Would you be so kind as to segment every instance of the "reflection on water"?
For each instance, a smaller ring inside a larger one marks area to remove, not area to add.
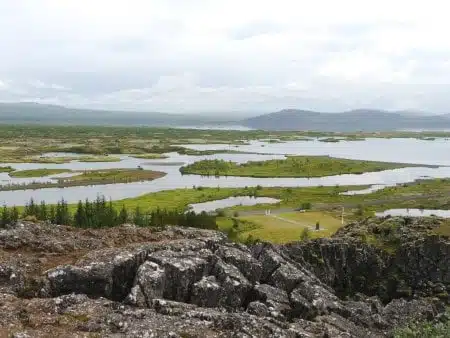
[[[421,209],[390,209],[383,212],[378,212],[375,214],[377,217],[394,216],[404,216],[419,217],[423,217],[436,216],[446,218],[450,218],[450,210],[441,210]]]
[[[371,193],[376,191],[381,190],[387,187],[391,186],[395,186],[395,184],[390,185],[384,184],[375,184],[369,187],[369,188],[357,190],[352,190],[340,193],[340,195],[347,195],[345,196],[354,195],[362,195]]]
[[[189,205],[190,210],[194,211],[198,213],[205,211],[206,212],[212,212],[218,209],[226,208],[241,205],[250,206],[258,204],[275,204],[281,201],[273,198],[263,197],[239,196],[237,197],[231,197],[224,199],[194,204]]]

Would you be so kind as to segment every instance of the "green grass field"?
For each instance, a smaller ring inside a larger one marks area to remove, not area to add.
[[[71,170],[65,169],[49,169],[46,168],[42,169],[34,169],[26,170],[14,171],[10,173],[10,177],[24,178],[41,177],[58,174],[62,173],[71,172]]]
[[[166,173],[157,172],[149,170],[129,169],[108,169],[104,170],[94,170],[81,173],[83,174],[72,177],[59,180],[65,182],[79,182],[85,185],[92,184],[89,182],[104,182],[100,184],[105,184],[105,182],[111,183],[126,182],[133,182],[138,181],[151,180],[162,177]]]
[[[41,183],[15,184],[0,187],[0,190],[4,191],[30,189],[35,189],[57,187],[61,188],[64,187],[80,186],[105,184],[124,183],[143,181],[150,181],[165,176],[165,173],[156,171],[135,169],[107,169],[105,170],[91,170],[83,172],[79,172],[79,175],[63,178],[58,178],[56,182]],[[27,170],[10,173],[16,177],[38,177],[67,172],[78,172],[65,169],[35,169],[31,170]]]
[[[302,232],[305,227],[311,228],[311,238],[328,237],[335,233],[342,225],[340,220],[325,212],[294,212],[275,215],[259,215],[239,217],[239,219],[253,224],[257,227],[248,231],[244,231],[239,235],[244,238],[251,234],[254,238],[266,241],[270,241],[276,243],[284,243],[299,240]],[[320,223],[320,231],[315,231],[315,225],[317,221]]]
[[[10,166],[0,166],[0,173],[6,172],[8,173],[14,171],[14,170],[15,169]]]
[[[118,157],[114,156],[104,156],[98,155],[96,156],[90,155],[86,156],[82,156],[78,158],[76,157],[72,159],[77,160],[80,162],[119,162],[122,160]]]
[[[283,160],[253,161],[242,164],[220,160],[205,160],[199,161],[181,168],[180,171],[184,174],[194,174],[212,176],[237,176],[260,177],[319,177],[346,174],[361,174],[365,172],[370,172],[386,170],[407,167],[418,166],[414,164],[395,163],[342,159],[325,156],[290,156]]]
[[[137,158],[142,159],[163,159],[168,158],[168,156],[160,154],[154,153],[149,153],[145,154],[135,154],[131,156]]]

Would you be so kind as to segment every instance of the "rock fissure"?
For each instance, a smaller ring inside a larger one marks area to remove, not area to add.
[[[135,337],[148,336],[192,335],[203,337],[253,336],[264,337],[312,337],[319,336],[342,337],[384,337],[396,326],[409,321],[431,318],[444,311],[449,302],[450,281],[449,268],[450,250],[448,238],[427,236],[418,232],[416,240],[399,244],[394,251],[387,252],[363,242],[357,235],[362,227],[379,229],[393,223],[383,220],[375,227],[369,219],[361,224],[345,227],[332,238],[281,245],[258,244],[250,248],[242,245],[229,243],[223,235],[215,231],[171,228],[155,234],[161,241],[133,244],[118,248],[98,247],[73,262],[52,267],[44,273],[36,285],[30,283],[36,276],[31,274],[23,259],[11,256],[7,262],[1,262],[0,279],[0,311],[8,313],[7,320],[34,336],[42,325],[33,323],[25,325],[20,310],[38,311],[44,322],[51,321],[52,316],[70,317],[77,325],[69,329],[100,332],[102,336],[119,335]],[[56,236],[65,236],[65,227],[56,230],[47,225],[32,224],[34,234],[40,227]],[[21,229],[14,228],[2,232],[0,236],[17,236],[29,230],[25,224]],[[389,231],[391,236],[396,231],[406,232],[403,226],[414,227],[419,225],[416,221],[400,222],[401,226]],[[61,327],[53,326],[54,332],[65,337]],[[40,297],[21,298],[23,294],[33,295],[33,288]],[[0,243],[8,243],[8,238],[0,238]],[[135,229],[133,233],[145,232],[145,229]],[[0,325],[8,325],[0,317]],[[40,247],[33,238],[33,247]],[[96,234],[93,229],[89,236]]]

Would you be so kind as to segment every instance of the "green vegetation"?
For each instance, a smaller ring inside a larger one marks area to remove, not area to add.
[[[31,163],[52,164],[61,164],[68,163],[78,158],[73,157],[63,157],[65,156],[57,157],[48,157],[44,156],[40,157],[31,156],[27,156],[23,157],[10,158],[7,160],[5,160],[5,162],[12,163]]]
[[[337,143],[341,141],[341,139],[330,137],[328,138],[323,138],[319,139],[319,142],[333,143]]]
[[[96,170],[79,172],[79,175],[62,178],[58,178],[56,182],[42,183],[34,182],[30,183],[5,185],[0,187],[0,191],[14,190],[35,189],[55,187],[67,187],[76,186],[95,185],[121,183],[128,183],[142,181],[150,181],[165,176],[166,173],[148,170],[134,169],[107,169],[105,170]],[[45,176],[48,174],[54,174],[64,172],[71,172],[70,170],[54,169],[35,169],[31,170],[14,172],[14,174],[20,174],[16,177],[40,177],[37,175]]]
[[[413,208],[450,209],[450,179],[437,179],[435,180],[425,180],[383,189],[369,194],[361,195],[341,195],[340,193],[352,190],[365,189],[369,186],[327,186],[289,188],[275,187],[213,188],[198,187],[163,191],[148,194],[113,202],[117,206],[124,204],[128,207],[133,208],[139,205],[146,212],[156,209],[159,205],[160,209],[175,210],[186,210],[189,204],[211,201],[236,196],[243,196],[268,197],[280,199],[280,203],[267,205],[261,204],[253,206],[237,206],[224,210],[225,214],[236,211],[242,216],[249,211],[263,213],[264,209],[279,210],[288,213],[293,211],[301,206],[307,206],[313,211],[328,211],[340,217],[342,206],[345,206],[345,219],[354,219],[354,214],[361,204],[364,208],[365,214],[370,215],[373,211],[407,207]],[[312,220],[313,224],[318,220],[321,222],[321,228],[325,228],[325,222],[318,219]],[[138,174],[143,171],[132,169],[131,175]],[[91,175],[99,175],[101,179],[103,174],[95,173]],[[115,177],[110,172],[107,177]],[[124,173],[120,173],[126,177],[131,177]],[[75,179],[73,177],[66,180]]]
[[[72,161],[89,162],[117,162],[121,161],[120,157],[93,155],[80,156],[82,157],[76,156],[30,156],[10,158],[3,160],[6,163],[31,163],[54,164],[61,164],[68,163]]]
[[[219,188],[194,187],[193,189],[179,189],[157,192],[123,200],[117,203],[125,203],[132,207],[140,205],[149,211],[158,205],[163,209],[178,210],[186,210],[189,204],[206,202],[236,196],[270,197],[282,200],[277,204],[261,204],[253,206],[235,206],[230,210],[238,211],[242,214],[248,211],[254,211],[267,209],[278,210],[286,209],[293,210],[303,205],[310,207],[312,211],[321,210],[335,210],[339,216],[344,205],[346,213],[346,218],[353,217],[354,212],[360,204],[365,208],[365,212],[369,214],[376,210],[384,210],[390,208],[401,208],[408,204],[410,208],[437,208],[448,209],[450,205],[450,179],[436,179],[419,181],[412,183],[387,188],[363,195],[341,195],[340,193],[352,190],[365,189],[369,186],[337,186],[299,187],[295,188],[267,187]]]
[[[304,227],[306,228],[303,228],[301,233],[300,236],[300,240],[303,241],[310,239],[310,231],[308,227]]]
[[[148,170],[132,169],[108,169],[104,170],[100,170],[86,171],[79,175],[68,178],[64,178],[59,180],[61,184],[66,182],[71,183],[82,183],[78,185],[104,184],[115,183],[126,183],[140,181],[147,181],[156,179],[164,176],[165,173]]]
[[[450,337],[450,308],[448,308],[444,316],[442,316],[442,320],[427,321],[416,323],[411,323],[404,327],[394,330],[393,334],[394,338],[443,338]]]
[[[318,140],[319,142],[336,143],[343,141],[364,141],[366,137],[362,137],[357,135],[346,135],[348,136],[338,138],[334,137],[322,138]]]
[[[24,178],[37,177],[41,177],[58,174],[63,173],[69,172],[72,170],[64,169],[49,169],[43,168],[45,169],[34,169],[26,170],[14,171],[10,173],[10,177]]]
[[[205,143],[228,144],[245,144],[249,141],[265,139],[271,142],[280,142],[300,140],[307,140],[311,137],[330,138],[347,140],[358,140],[369,137],[384,138],[429,138],[450,137],[450,132],[397,132],[365,133],[361,132],[351,133],[336,133],[297,131],[273,132],[258,130],[245,131],[227,130],[207,130],[141,127],[113,127],[91,126],[52,126],[30,125],[0,125],[0,158],[3,163],[33,162],[42,163],[63,163],[73,159],[37,158],[33,156],[38,156],[46,152],[71,152],[94,155],[117,154],[162,154],[168,152],[179,152],[189,155],[204,155],[222,152],[232,152],[231,150],[223,151],[201,151],[189,150],[178,145],[185,144]]]
[[[122,160],[118,157],[110,156],[82,156],[77,158],[75,157],[74,159],[79,161],[80,162],[119,162]]]
[[[242,237],[252,235],[253,238],[276,243],[284,243],[304,239],[304,233],[307,233],[308,239],[313,238],[328,237],[335,233],[342,225],[340,220],[331,214],[326,212],[314,211],[316,212],[295,212],[265,215],[242,216],[239,219],[253,224],[253,229],[243,232]],[[321,223],[321,229],[317,231],[315,229],[317,221]]]
[[[128,211],[138,208],[142,214],[149,214],[159,209],[181,213],[187,211],[189,204],[198,203],[227,198],[233,196],[264,196],[280,199],[281,203],[266,205],[262,204],[254,206],[237,206],[222,210],[217,220],[218,227],[225,232],[236,223],[237,225],[232,232],[235,239],[243,242],[247,241],[249,236],[255,240],[260,239],[279,243],[283,243],[300,239],[301,231],[306,227],[311,228],[311,238],[328,237],[341,227],[341,217],[342,207],[345,207],[344,218],[345,222],[360,218],[361,208],[364,216],[371,215],[373,211],[408,206],[412,208],[421,206],[427,208],[439,208],[448,209],[450,205],[450,180],[437,180],[420,181],[395,187],[388,188],[365,195],[340,195],[341,192],[366,188],[366,186],[350,186],[286,188],[274,187],[267,188],[261,187],[239,188],[209,188],[197,187],[193,189],[180,189],[158,192],[112,202],[115,209],[119,212],[123,205]],[[367,236],[365,240],[386,250],[394,251],[396,246],[389,235],[384,239]],[[450,221],[443,223],[433,231],[442,235],[450,235]],[[305,212],[294,212],[300,206],[307,206],[312,210]],[[271,216],[264,216],[264,210],[271,208]],[[69,210],[75,213],[76,205],[69,205]],[[315,226],[318,221],[320,225],[320,230],[316,231]],[[102,174],[96,173],[100,178]]]
[[[116,203],[124,203],[127,207],[132,208],[139,206],[146,212],[150,212],[158,207],[162,209],[183,211],[187,210],[189,204],[200,203],[214,200],[227,198],[233,196],[245,196],[253,192],[249,189],[241,188],[209,188],[197,187],[194,189],[178,189],[163,191],[147,194],[133,198],[126,199],[121,201],[117,201]]]
[[[342,159],[325,156],[290,156],[283,160],[251,161],[243,164],[239,164],[222,160],[202,160],[179,169],[182,174],[195,174],[209,176],[237,176],[260,177],[319,177],[346,174],[361,174],[365,172],[369,172],[386,170],[414,166],[418,166],[414,164],[394,163],[356,160]]]
[[[47,206],[44,201],[37,205],[33,199],[23,208],[21,215],[16,207],[10,208],[3,207],[0,213],[0,228],[12,223],[17,222],[20,217],[30,220],[34,220],[47,221],[53,224],[70,225],[81,228],[92,228],[111,227],[131,222],[136,225],[142,227],[146,226],[161,227],[168,225],[173,225],[212,229],[217,229],[216,221],[215,217],[205,213],[199,214],[162,210],[158,208],[150,213],[143,213],[138,205],[132,212],[123,205],[118,212],[118,210],[111,201],[107,202],[104,197],[99,197],[94,201],[85,200],[85,202],[79,201],[74,211],[70,208],[66,201],[62,200],[55,205]]]
[[[438,228],[434,230],[435,232],[436,233],[440,235],[450,237],[450,220],[445,220],[447,221],[442,222]]]
[[[148,153],[150,154],[142,154],[132,155],[133,157],[141,159],[163,159],[168,158],[168,156],[160,154],[152,153]]]
[[[10,166],[0,166],[0,173],[6,172],[8,173],[14,171],[15,169]]]

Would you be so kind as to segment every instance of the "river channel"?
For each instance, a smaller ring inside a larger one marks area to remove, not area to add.
[[[146,169],[161,171],[168,173],[165,177],[152,181],[103,185],[60,188],[47,188],[32,190],[0,191],[0,204],[13,205],[24,205],[31,197],[38,201],[44,200],[48,203],[55,203],[62,198],[70,202],[87,199],[94,199],[99,195],[116,200],[138,196],[146,193],[197,186],[210,187],[279,186],[284,187],[350,185],[375,185],[375,188],[409,182],[423,178],[450,178],[450,140],[438,139],[432,141],[412,139],[369,139],[362,141],[343,141],[335,143],[320,142],[316,140],[308,141],[294,141],[282,143],[270,143],[253,141],[248,145],[186,145],[186,147],[199,150],[216,149],[226,149],[253,152],[259,154],[219,154],[204,156],[191,156],[169,153],[167,159],[138,159],[131,156],[121,156],[121,162],[104,162],[86,163],[75,161],[63,164],[11,163],[0,163],[0,166],[11,166],[19,170],[45,168],[61,168],[75,170],[84,170],[122,168],[136,168],[140,166]],[[261,178],[239,177],[206,177],[195,175],[181,175],[179,171],[180,166],[204,159],[220,159],[242,163],[249,161],[260,161],[285,158],[284,154],[289,155],[326,155],[354,159],[410,163],[441,166],[436,168],[422,167],[414,167],[353,175],[342,175],[314,178]],[[25,183],[34,181],[43,182],[52,182],[52,177],[13,179],[6,173],[0,173],[0,184]],[[60,154],[65,156],[74,154]]]

